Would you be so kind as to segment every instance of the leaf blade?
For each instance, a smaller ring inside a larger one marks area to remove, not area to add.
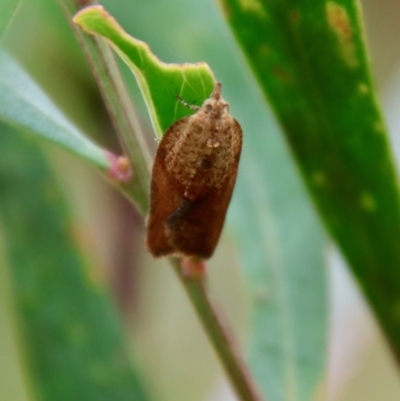
[[[251,323],[252,332],[250,340],[248,358],[251,370],[265,398],[273,401],[294,400],[307,400],[324,384],[326,366],[327,328],[327,280],[324,256],[325,240],[324,231],[312,208],[285,146],[272,125],[265,131],[266,135],[253,135],[247,142],[249,146],[242,158],[248,162],[239,178],[231,213],[232,218],[245,266],[252,306]],[[237,210],[246,210],[245,215]],[[265,168],[259,168],[265,162]],[[258,132],[256,127],[251,131]]]
[[[5,52],[0,52],[0,120],[23,129],[60,146],[90,162],[104,171],[110,170],[112,165],[106,151],[97,146],[86,137],[74,126],[65,117],[22,68]]]
[[[400,204],[395,171],[385,129],[371,76],[358,2],[349,0],[318,2],[257,3],[257,7],[246,7],[244,3],[234,0],[225,0],[226,15],[260,83],[265,96],[269,99],[280,121],[308,188],[328,229],[342,250],[379,320],[397,355],[400,351],[400,325],[394,308],[399,302],[400,274],[397,267],[400,261],[398,242],[400,231]]]
[[[41,153],[33,144],[3,126],[1,131],[0,164],[0,216],[5,239],[6,256],[9,260],[13,294],[20,334],[22,356],[29,371],[33,392],[39,400],[124,400],[128,399],[147,400],[142,384],[127,355],[117,315],[97,278],[89,270],[71,236],[71,226],[62,197]]]
[[[16,13],[21,3],[21,0],[3,0],[0,4],[0,44],[3,37],[12,21],[12,20]]]
[[[128,35],[109,13],[101,6],[89,6],[76,14],[73,21],[88,33],[99,35],[105,38],[130,68],[137,81],[148,108],[155,131],[159,137],[177,120],[192,113],[180,103],[176,100],[177,94],[190,104],[201,105],[205,99],[209,97],[215,85],[215,79],[211,70],[206,63],[188,64],[167,64],[160,61],[151,51],[147,44]]]

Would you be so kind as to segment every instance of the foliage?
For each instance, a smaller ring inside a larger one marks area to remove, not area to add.
[[[324,256],[327,236],[310,201],[309,192],[326,226],[347,259],[396,354],[399,346],[397,310],[399,287],[398,258],[399,202],[393,163],[368,64],[359,9],[355,1],[278,2],[222,0],[223,12],[248,60],[262,92],[271,104],[288,141],[291,155],[222,23],[201,4],[192,22],[181,20],[187,39],[164,24],[163,6],[175,15],[181,5],[159,0],[159,20],[155,20],[150,5],[104,2],[121,20],[121,26],[102,6],[92,6],[75,15],[74,22],[94,37],[72,27],[89,61],[118,136],[133,168],[130,182],[121,179],[114,129],[84,103],[89,90],[65,101],[46,91],[47,75],[35,81],[34,68],[18,64],[12,27],[0,56],[0,206],[4,260],[9,268],[19,350],[27,374],[31,400],[167,399],[166,395],[151,388],[137,357],[130,356],[122,325],[96,266],[71,233],[74,212],[69,191],[52,172],[52,165],[44,156],[50,151],[40,145],[42,139],[61,146],[100,170],[142,215],[146,210],[149,176],[148,139],[137,122],[132,122],[132,112],[125,91],[130,89],[137,109],[141,107],[137,93],[140,88],[155,133],[159,137],[172,123],[191,112],[177,101],[176,94],[192,104],[200,104],[208,97],[216,80],[222,81],[224,97],[230,102],[231,114],[241,122],[244,132],[244,149],[237,183],[225,231],[234,238],[230,249],[217,255],[213,270],[232,265],[233,253],[244,267],[243,281],[247,292],[249,345],[240,349],[246,358],[243,365],[201,283],[187,281],[173,264],[241,400],[257,399],[257,387],[268,401],[325,399],[328,321],[326,271]],[[92,85],[59,9],[51,3],[32,3],[26,9],[42,9],[45,27],[59,34],[55,41],[48,33],[42,35],[43,49],[36,49],[32,64],[46,60],[46,44],[60,57],[70,58],[73,72],[63,87],[63,94],[78,81]],[[126,79],[120,82],[105,40],[129,67],[129,71],[121,67]],[[4,33],[17,3],[8,1],[0,20],[0,35]],[[60,7],[70,21],[81,1],[59,1]],[[168,64],[159,60],[202,59],[201,53],[214,69],[205,64]],[[232,272],[221,270],[224,286],[228,284]],[[203,32],[205,19],[219,28]],[[156,57],[147,44],[129,35],[128,31],[152,44]],[[201,46],[194,46],[197,35],[207,38]],[[141,261],[135,268],[150,269],[150,262]],[[107,139],[99,120],[112,131]],[[144,247],[141,241],[134,251],[141,254]],[[132,88],[131,71],[139,85]],[[200,399],[202,393],[189,395],[191,399]],[[188,399],[177,391],[173,398]],[[247,365],[255,382],[248,378]],[[114,242],[111,233],[106,241]]]

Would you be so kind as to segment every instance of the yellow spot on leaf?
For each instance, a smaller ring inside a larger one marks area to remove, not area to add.
[[[318,171],[314,173],[313,173],[312,177],[312,181],[313,181],[315,185],[319,186],[323,186],[325,184],[326,180],[326,176],[322,171]]]
[[[334,33],[338,41],[340,48],[341,57],[349,67],[354,68],[358,66],[358,61],[356,55],[356,48],[350,23],[346,8],[332,1],[328,1],[326,4],[326,9],[328,22]]]
[[[268,46],[264,44],[259,48],[259,49],[258,53],[260,57],[264,57],[268,56],[271,52],[271,48]]]
[[[370,212],[374,212],[376,209],[376,202],[374,198],[370,193],[366,192],[364,192],[361,196],[361,206],[365,211]]]
[[[384,132],[384,128],[381,122],[382,121],[376,121],[374,125],[374,129],[380,134]]]
[[[264,8],[262,3],[258,0],[239,0],[240,5],[243,11],[247,12],[251,12],[257,15],[262,18],[267,18],[267,14],[265,8]]]
[[[369,87],[364,83],[359,83],[358,88],[359,93],[364,95],[369,93]]]

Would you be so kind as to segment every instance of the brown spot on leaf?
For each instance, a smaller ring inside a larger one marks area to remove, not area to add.
[[[298,10],[297,10],[294,9],[289,12],[289,17],[290,21],[294,24],[297,24],[299,22],[300,18],[300,14]]]
[[[272,68],[274,75],[283,81],[290,82],[294,82],[294,79],[292,75],[287,71],[283,68],[279,66],[276,66]]]
[[[356,55],[356,47],[354,41],[353,34],[348,14],[346,8],[332,1],[328,1],[326,4],[326,9],[328,22],[334,33],[337,39],[340,49],[341,56],[342,58],[348,66],[353,68],[358,66],[358,61]]]

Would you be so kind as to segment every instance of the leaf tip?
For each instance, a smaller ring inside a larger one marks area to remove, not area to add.
[[[104,7],[99,5],[93,5],[95,6],[91,6],[85,7],[80,10],[72,17],[72,21],[73,23],[78,25],[81,26],[82,19],[89,13],[93,10],[97,10],[103,13],[104,13]]]

